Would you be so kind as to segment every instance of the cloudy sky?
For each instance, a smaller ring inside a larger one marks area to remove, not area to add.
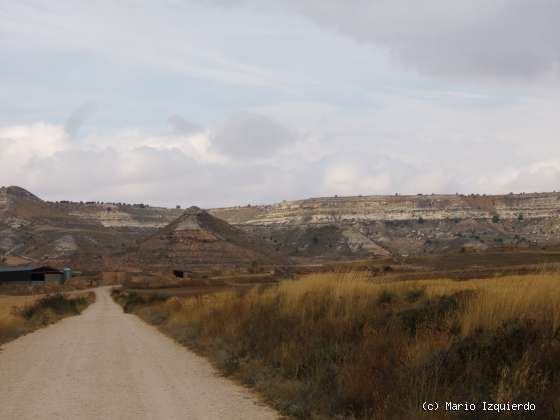
[[[112,0],[88,1],[0,0],[0,185],[20,185],[48,200],[64,199],[141,202],[167,206],[196,204],[204,207],[273,202],[315,196],[364,194],[552,191],[560,188],[560,4],[557,0],[283,0]]]

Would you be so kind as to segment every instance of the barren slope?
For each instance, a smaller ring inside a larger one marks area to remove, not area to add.
[[[97,221],[84,219],[69,214],[66,210],[55,205],[44,201],[20,187],[2,187],[0,191],[0,257],[13,256],[24,256],[27,262],[43,263],[58,266],[70,265],[75,268],[94,268],[98,269],[103,265],[105,256],[118,254],[123,251],[131,239],[115,230],[107,228]]]
[[[216,263],[231,264],[246,263],[254,261],[272,261],[275,257],[272,250],[258,239],[196,207],[191,207],[185,211],[183,215],[165,227],[159,230],[140,243],[137,254],[142,263],[147,263],[151,266],[164,266],[177,268]]]
[[[171,255],[165,250],[168,240],[159,235],[183,213],[182,209],[153,208],[143,204],[101,203],[45,203],[26,191],[16,187],[0,190],[0,254],[31,256],[35,258],[49,257],[48,262],[63,261],[74,255],[68,263],[74,267],[100,267],[101,263],[119,269],[128,264],[137,264],[136,243],[149,252],[140,252],[143,261],[162,266],[181,265],[185,263],[216,264],[236,260],[257,259],[242,250],[267,247],[271,250],[270,255],[325,259],[365,258],[374,256],[438,254],[463,250],[481,250],[504,247],[522,248],[560,244],[560,192],[496,195],[439,195],[327,197],[285,202],[269,205],[210,209],[208,213],[253,236],[252,244],[235,248],[233,241],[221,248],[208,237],[199,236],[191,229],[190,233],[183,232],[182,237],[171,250]],[[14,207],[14,196],[20,204],[16,214],[7,210]],[[181,235],[171,234],[176,239]]]
[[[487,196],[475,195],[439,195],[334,197],[316,198],[261,206],[212,209],[210,213],[255,235],[267,239],[288,254],[295,256],[339,256],[382,255],[384,249],[394,254],[435,254],[468,249],[486,249],[506,246],[519,247],[554,245],[560,243],[560,193],[548,193],[516,194]]]

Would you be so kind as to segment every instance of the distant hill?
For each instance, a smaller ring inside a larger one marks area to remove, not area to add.
[[[421,216],[423,220],[467,219],[490,220],[496,215],[501,219],[517,219],[520,215],[525,219],[553,217],[560,215],[560,193],[539,193],[496,195],[463,194],[445,195],[413,195],[325,197],[283,202],[270,205],[230,207],[208,210],[214,215],[235,224],[258,225],[291,225],[306,224],[311,225],[335,223],[350,223],[362,221],[399,221],[418,220]]]
[[[154,207],[143,204],[84,202],[46,202],[25,190],[17,187],[0,188],[0,255],[4,254],[72,261],[78,264],[96,266],[100,260],[108,266],[118,267],[123,264],[138,264],[135,253],[140,252],[151,264],[216,263],[227,261],[245,261],[262,255],[309,259],[329,259],[367,258],[389,255],[419,255],[463,251],[479,251],[491,248],[548,246],[560,244],[560,193],[543,193],[492,195],[440,195],[325,197],[258,206],[245,206],[210,209],[206,214],[202,210]],[[183,233],[168,232],[176,223],[189,218],[198,220],[199,229],[180,229]],[[204,232],[208,232],[217,240],[204,242]],[[227,222],[230,230],[220,227],[217,219]],[[162,236],[171,235],[166,241]]]
[[[119,232],[106,228],[97,221],[80,218],[70,214],[62,208],[44,201],[24,189],[17,187],[1,187],[0,192],[0,257],[7,261],[9,257],[18,256],[20,261],[42,263],[63,266],[77,266],[84,269],[99,269],[110,259],[128,246],[130,242],[129,238],[121,236]]]
[[[121,229],[155,229],[163,227],[182,215],[184,210],[177,208],[170,209],[159,207],[152,207],[148,205],[140,203],[136,204],[116,203],[82,202],[75,202],[64,201],[49,204],[63,210],[69,214],[86,220],[95,221],[106,227]]]
[[[195,207],[186,210],[153,208],[142,205],[122,205],[99,203],[46,202],[20,187],[1,187],[0,192],[0,255],[4,264],[12,261],[42,263],[61,266],[71,266],[82,270],[101,271],[125,270],[130,268],[157,269],[168,270],[172,267],[187,267],[195,265],[285,262],[273,248],[247,233]]]
[[[283,248],[288,255],[310,257],[337,255],[341,257],[375,255],[382,249],[394,255],[420,255],[446,252],[480,250],[499,247],[522,247],[552,245],[560,243],[560,193],[545,193],[490,195],[442,195],[331,197],[317,198],[259,206],[248,206],[211,209],[210,213]]]
[[[273,249],[256,238],[199,208],[191,207],[185,211],[181,216],[166,226],[159,229],[139,244],[137,252],[137,256],[143,263],[147,263],[151,266],[164,266],[178,268],[186,268],[199,265],[212,264],[235,264],[255,262],[265,262],[280,261],[281,257],[274,255]]]

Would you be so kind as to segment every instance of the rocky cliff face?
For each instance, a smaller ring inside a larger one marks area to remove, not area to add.
[[[487,196],[475,195],[375,196],[314,198],[261,206],[233,207],[210,209],[210,213],[233,225],[278,226],[348,224],[363,222],[412,221],[421,219],[425,221],[439,221],[451,219],[460,219],[491,220],[496,217],[503,220],[554,218],[560,216],[560,193],[536,193]],[[139,205],[96,203],[51,203],[51,205],[79,218],[93,220],[107,227],[151,229],[164,227],[183,214],[183,210]],[[0,212],[6,199],[0,188]]]
[[[208,210],[211,214],[266,242],[278,252],[291,256],[337,258],[383,256],[389,254],[418,254],[465,250],[481,250],[494,247],[546,245],[560,243],[560,193],[537,193],[487,196],[475,195],[381,196],[339,197],[317,198],[259,206],[220,208]],[[100,223],[104,226],[132,231],[139,235],[166,226],[182,214],[182,210],[150,207],[139,205],[56,203],[71,215]]]
[[[156,207],[151,207],[143,205],[116,204],[112,203],[74,203],[65,202],[61,203],[51,203],[52,205],[65,210],[71,215],[83,219],[95,221],[106,227],[117,228],[124,228],[155,229],[163,227],[182,215],[183,210],[179,209],[172,209]]]
[[[527,219],[557,217],[560,213],[560,193],[545,193],[541,194],[532,194],[489,196],[472,195],[386,196],[318,198],[282,203],[266,206],[244,207],[213,209],[211,213],[231,223],[250,225],[286,225],[348,223],[363,221],[396,221],[419,220],[474,219],[491,219],[497,216],[502,219],[516,219],[520,217]]]
[[[560,243],[560,193],[544,193],[540,194],[515,194],[492,196],[471,195],[385,196],[317,198],[265,206],[211,209],[212,214],[268,240],[291,255],[312,256],[322,255],[355,256],[382,255],[384,250],[394,254],[418,254],[509,246],[525,246]]]

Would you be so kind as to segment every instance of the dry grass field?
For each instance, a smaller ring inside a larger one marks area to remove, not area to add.
[[[117,291],[115,297],[129,311],[158,326],[166,333],[210,358],[224,372],[259,390],[274,406],[286,414],[297,418],[378,419],[457,418],[472,418],[472,413],[423,413],[421,407],[422,401],[531,402],[536,404],[539,419],[560,418],[560,274],[553,272],[521,276],[510,276],[464,281],[446,280],[394,281],[382,278],[372,278],[363,272],[310,275],[298,280],[283,281],[277,286],[243,292],[227,292],[189,298],[146,296]],[[509,413],[508,418],[525,418],[526,413]],[[477,413],[476,418],[486,418],[484,413]]]
[[[16,314],[17,308],[21,308],[31,304],[38,298],[34,296],[0,296],[0,344],[25,333],[25,320]]]
[[[0,295],[0,322],[4,321],[8,321],[13,318],[13,307],[20,307],[31,303],[38,297],[34,296],[18,296]]]
[[[95,294],[92,292],[86,293],[75,292],[65,295],[60,294],[42,295],[12,296],[4,296],[0,295],[0,345],[18,337],[55,322],[67,316],[76,315],[80,313],[86,307],[95,300]]]

